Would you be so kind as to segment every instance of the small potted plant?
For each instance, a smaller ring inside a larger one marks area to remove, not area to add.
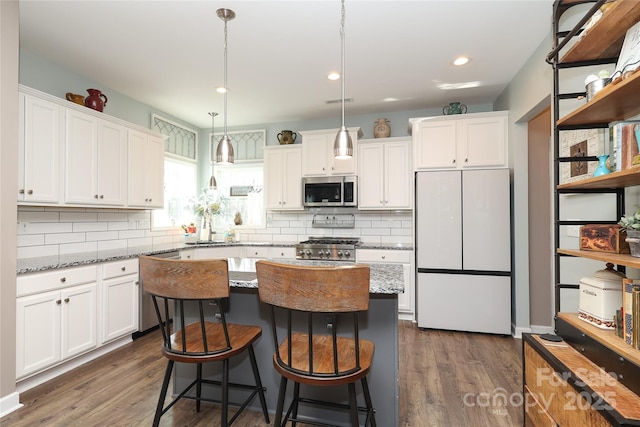
[[[626,215],[622,217],[618,223],[625,232],[627,236],[625,240],[629,243],[630,248],[631,256],[636,257],[640,257],[640,207],[631,215]]]

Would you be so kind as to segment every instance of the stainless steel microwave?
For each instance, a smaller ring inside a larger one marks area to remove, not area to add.
[[[357,176],[328,176],[324,177],[306,177],[302,178],[303,204],[306,207],[322,207],[357,206]]]

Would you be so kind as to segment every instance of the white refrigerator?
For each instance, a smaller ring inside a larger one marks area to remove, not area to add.
[[[511,222],[510,181],[508,169],[485,170],[416,172],[416,214],[415,240],[417,276],[417,318],[419,328],[427,328],[502,334],[511,334]]]

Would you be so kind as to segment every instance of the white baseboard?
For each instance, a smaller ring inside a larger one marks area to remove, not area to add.
[[[398,319],[401,320],[407,320],[411,321],[415,323],[415,318],[413,313],[404,313],[400,312],[398,315]]]
[[[523,327],[517,327],[514,325],[512,325],[512,336],[515,338],[521,339],[523,333],[531,333],[532,331],[530,327],[527,328]]]
[[[132,342],[131,334],[102,346],[95,350],[72,359],[27,378],[19,380],[16,385],[17,392],[22,393],[30,389],[46,382],[75,368],[112,351],[122,346]]]
[[[14,392],[8,395],[7,395],[0,398],[0,418],[18,409],[23,406],[19,401],[19,392]]]

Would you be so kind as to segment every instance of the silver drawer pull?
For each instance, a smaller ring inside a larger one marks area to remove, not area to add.
[[[61,279],[60,277],[60,282],[63,283],[67,282],[66,281],[66,277],[62,277]]]

